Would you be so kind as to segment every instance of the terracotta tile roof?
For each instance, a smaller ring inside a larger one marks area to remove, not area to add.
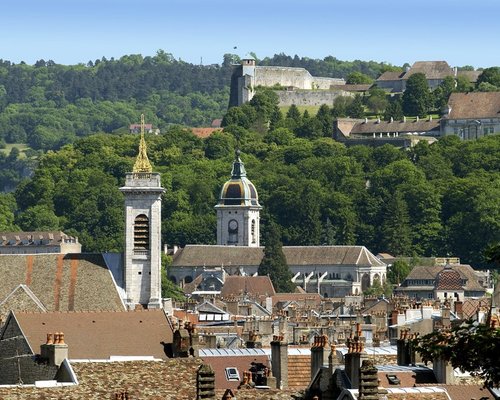
[[[294,355],[288,354],[288,384],[290,388],[301,389],[306,388],[309,384],[311,380],[311,355]]]
[[[33,352],[39,354],[41,344],[45,343],[47,333],[64,332],[65,340],[69,347],[69,359],[107,359],[111,356],[153,356],[157,358],[167,358],[162,343],[172,343],[173,333],[166,315],[162,310],[146,310],[148,311],[98,312],[59,312],[37,313],[13,313]]]
[[[249,371],[252,362],[261,363],[270,369],[270,363],[267,355],[253,355],[247,356],[242,354],[235,356],[218,356],[202,357],[204,363],[209,364],[213,369],[215,373],[215,379],[216,389],[237,389],[241,381],[228,381],[225,374],[225,369],[229,367],[233,367],[237,369],[240,376],[240,380],[243,380],[243,371]]]
[[[282,302],[282,303],[291,301],[299,303],[307,303],[309,306],[312,302],[317,308],[321,303],[322,296],[318,293],[279,293],[272,296],[272,301],[273,307],[278,303]]]
[[[380,75],[377,79],[377,81],[388,81],[399,80],[404,74],[404,72],[398,71],[386,71]]]
[[[442,266],[415,266],[408,275],[404,281],[402,286],[406,286],[409,280],[435,280],[438,274],[446,267]],[[470,265],[453,265],[452,268],[459,273],[462,279],[466,279],[467,281],[465,286],[463,286],[464,290],[474,290],[483,291],[484,289],[478,282],[477,278],[474,271]]]
[[[268,276],[227,276],[221,291],[221,298],[228,298],[234,296],[239,296],[247,293],[252,296],[273,296],[276,294],[272,282]]]
[[[237,399],[238,400],[280,400],[293,400],[302,398],[303,393],[297,390],[293,389],[286,389],[282,390],[274,389],[267,390],[249,389],[241,389],[237,391],[233,391]],[[225,391],[217,391],[216,399],[221,399]]]
[[[452,400],[472,399],[483,400],[491,400],[495,399],[491,392],[486,388],[485,388],[480,385],[439,385],[446,389]]]
[[[443,79],[448,76],[454,76],[454,70],[449,65],[446,61],[418,61],[413,64],[408,72],[404,74],[404,80],[408,79],[412,75],[416,73],[424,73],[427,79]]]
[[[435,385],[436,381],[435,376],[432,370],[418,369],[418,368],[413,371],[411,370],[397,371],[398,366],[394,366],[395,371],[378,371],[379,386],[386,388],[405,387],[413,387],[414,385],[425,384],[431,384]],[[395,375],[399,379],[400,383],[395,385],[389,382],[388,375]]]
[[[439,272],[437,276],[435,285],[436,289],[441,290],[462,290],[462,282],[460,274],[458,271],[451,269],[446,269],[446,268]]]
[[[33,386],[0,387],[0,399],[5,400],[31,400],[38,399],[91,400],[114,399],[116,394],[126,390],[129,394],[130,398],[136,400],[154,400],[165,399],[174,400],[192,399],[196,398],[196,373],[201,363],[201,359],[187,358],[158,361],[95,362],[71,363],[72,368],[77,377],[79,384],[65,387],[43,388],[37,388]]]
[[[469,93],[452,93],[448,101],[448,106],[452,109],[447,117],[449,119],[468,119],[491,118],[500,118],[500,92],[473,92]]]
[[[258,266],[263,256],[263,247],[224,246],[200,245],[187,245],[181,249],[174,255],[173,266],[178,267],[187,266],[185,267],[204,266],[211,267],[224,265],[225,266]],[[283,250],[289,266],[320,265],[343,265],[384,266],[385,264],[374,256],[366,247],[362,246],[283,246]]]
[[[0,255],[0,303],[21,284],[25,284],[48,311],[55,311],[112,310],[117,311],[124,310],[124,306],[117,291],[111,275],[101,254],[38,254],[34,255]],[[11,304],[12,309],[24,309],[22,305]]]
[[[439,120],[433,120],[431,121],[422,119],[418,121],[395,121],[391,122],[387,121],[369,120],[365,122],[365,120],[359,120],[355,122],[349,134],[355,134],[390,133],[397,132],[402,133],[425,132],[433,132],[438,133],[440,128],[440,124]]]

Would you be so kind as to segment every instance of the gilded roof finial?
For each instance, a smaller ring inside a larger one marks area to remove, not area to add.
[[[147,148],[146,143],[144,137],[144,125],[145,127],[144,118],[144,114],[141,114],[141,136],[139,146],[139,152],[133,167],[133,173],[152,173],[152,167],[149,161],[147,154]]]

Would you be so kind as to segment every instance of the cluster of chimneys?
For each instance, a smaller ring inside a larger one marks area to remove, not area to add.
[[[64,342],[64,333],[62,332],[57,332],[53,334],[51,333],[47,333],[46,345],[59,344],[63,345],[67,343]]]
[[[273,342],[282,342],[284,339],[284,335],[273,335]]]
[[[314,341],[311,347],[313,348],[322,347],[326,347],[328,344],[328,337],[325,335],[321,335],[323,336],[316,336],[314,337]]]

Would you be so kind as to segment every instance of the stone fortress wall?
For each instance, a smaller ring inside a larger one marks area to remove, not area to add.
[[[352,96],[352,93],[338,89],[338,85],[345,85],[345,80],[340,78],[320,77],[314,77],[305,68],[270,66],[255,66],[255,60],[251,59],[243,59],[241,65],[235,66],[231,80],[231,90],[229,107],[240,106],[251,100],[255,92],[255,87],[268,87],[281,86],[285,90],[275,90],[280,99],[280,105],[285,106],[289,106],[293,104],[307,106],[316,106],[324,104],[332,105],[335,99],[340,96]]]
[[[352,96],[352,93],[341,90],[302,90],[294,91],[278,90],[274,92],[279,96],[279,104],[282,106],[291,106],[293,103],[297,106],[320,106],[325,104],[331,107],[338,96]]]
[[[340,85],[345,84],[344,79],[323,77],[314,77],[304,68],[285,67],[267,66],[255,66],[255,86],[271,87],[277,85],[285,87],[293,87],[298,89],[311,90],[315,89],[328,90],[330,89],[332,85]]]

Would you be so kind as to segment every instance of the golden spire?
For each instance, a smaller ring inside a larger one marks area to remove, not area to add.
[[[144,137],[144,114],[141,114],[141,136],[139,146],[139,152],[133,167],[133,173],[152,173],[152,167],[149,161],[147,154],[147,148],[146,143]]]

